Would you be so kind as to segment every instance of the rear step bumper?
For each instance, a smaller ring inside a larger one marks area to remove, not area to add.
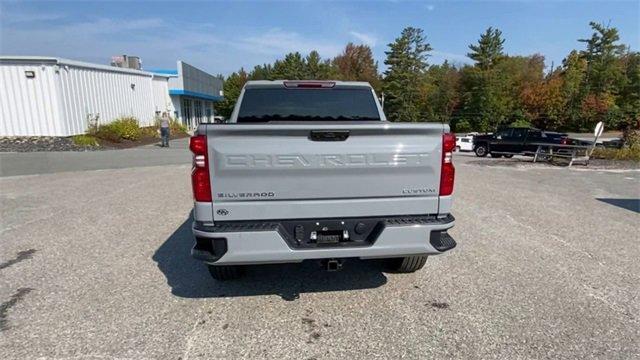
[[[336,246],[309,248],[297,248],[287,241],[279,223],[273,222],[242,224],[207,226],[194,222],[193,233],[196,241],[191,256],[210,264],[228,265],[299,262],[310,259],[345,258],[375,258],[398,257],[412,255],[437,255],[454,248],[457,244],[446,231],[454,226],[454,217],[449,215],[444,218],[435,218],[428,220],[421,216],[386,219],[382,228],[373,242],[356,246]]]

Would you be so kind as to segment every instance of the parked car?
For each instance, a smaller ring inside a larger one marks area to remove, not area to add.
[[[539,143],[545,143],[562,144],[567,138],[566,134],[550,132],[544,132],[538,129],[521,127],[507,127],[499,130],[492,134],[474,136],[473,149],[477,156],[482,157],[489,155],[492,157],[505,157],[509,158],[516,154],[531,155],[536,152]]]
[[[548,138],[554,142],[556,142],[560,143],[563,141],[567,142],[568,137],[567,133],[556,132],[548,131],[544,131],[543,134]]]
[[[388,123],[371,85],[362,82],[315,81],[249,81],[244,87],[227,124],[201,124],[189,144],[194,155],[192,181],[195,202],[193,229],[195,244],[191,255],[206,263],[213,278],[223,280],[239,277],[245,264],[302,262],[311,259],[320,260],[326,270],[338,270],[347,258],[386,258],[396,272],[413,272],[424,266],[428,256],[444,253],[457,245],[447,232],[455,224],[451,211],[454,177],[452,155],[455,145],[455,137],[446,125],[433,123]]]
[[[458,151],[469,152],[473,151],[473,141],[475,134],[458,135],[457,133],[456,138],[456,150]]]

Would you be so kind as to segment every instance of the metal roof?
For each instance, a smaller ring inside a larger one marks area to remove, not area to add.
[[[156,73],[140,70],[124,68],[79,61],[56,57],[36,56],[0,56],[0,64],[7,63],[34,64],[34,65],[51,63],[62,66],[72,66],[106,71],[126,73],[146,76],[167,77],[172,77],[172,75]]]

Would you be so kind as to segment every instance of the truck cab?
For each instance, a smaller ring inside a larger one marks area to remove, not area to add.
[[[473,142],[473,150],[477,156],[482,157],[489,155],[492,157],[511,157],[515,154],[529,155],[535,153],[539,144],[548,143],[559,143],[566,138],[566,134],[559,134],[563,136],[547,136],[546,133],[538,129],[523,127],[508,127],[499,129],[496,133],[475,136]]]

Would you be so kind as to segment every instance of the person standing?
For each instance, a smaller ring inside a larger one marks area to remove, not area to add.
[[[169,147],[170,125],[169,117],[164,113],[161,122],[160,130],[161,134],[161,142],[162,140],[161,146],[164,147]]]

